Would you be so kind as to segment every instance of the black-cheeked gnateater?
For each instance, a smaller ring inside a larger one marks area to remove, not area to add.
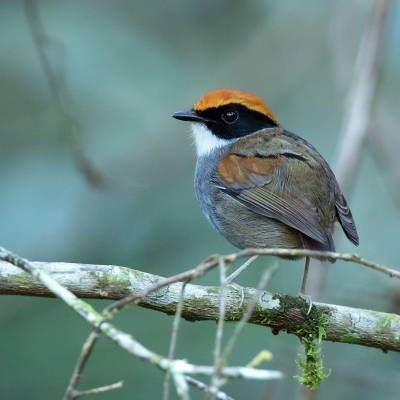
[[[312,145],[302,138],[285,130],[266,104],[254,94],[231,89],[218,89],[204,94],[188,112],[177,112],[172,116],[177,119],[191,122],[197,153],[197,162],[195,176],[195,191],[202,210],[214,228],[237,248],[280,248],[336,251],[332,235],[335,222],[339,222],[348,239],[357,246],[359,241],[355,224],[349,207],[333,173],[327,162]],[[307,256],[301,291],[304,295],[309,260]]]

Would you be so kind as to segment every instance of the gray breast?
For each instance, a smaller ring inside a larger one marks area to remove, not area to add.
[[[251,211],[238,202],[219,188],[215,182],[217,164],[226,148],[221,148],[207,155],[204,155],[198,158],[196,168],[194,185],[197,199],[204,214],[213,227],[235,246],[239,248],[250,248],[248,247],[261,248],[278,247],[285,248],[299,248],[303,247],[301,235],[297,232],[278,221],[262,216]]]

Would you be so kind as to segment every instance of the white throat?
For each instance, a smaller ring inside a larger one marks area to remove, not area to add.
[[[198,157],[206,155],[210,153],[215,149],[220,148],[233,142],[235,139],[229,140],[219,138],[212,133],[207,127],[207,126],[201,123],[192,123],[192,132],[194,139],[196,148],[196,152]]]

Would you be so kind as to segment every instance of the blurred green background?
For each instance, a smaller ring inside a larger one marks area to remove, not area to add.
[[[0,244],[32,260],[81,262],[123,265],[162,275],[170,275],[191,267],[209,254],[229,252],[234,249],[210,227],[197,206],[192,187],[195,158],[188,127],[170,118],[173,112],[188,108],[205,90],[227,86],[255,92],[267,100],[285,127],[310,140],[333,166],[336,161],[346,95],[354,79],[353,69],[359,44],[369,17],[372,1],[239,1],[227,0],[177,1],[37,1],[37,6],[48,37],[43,44],[61,84],[66,109],[77,125],[77,142],[72,143],[67,123],[53,99],[34,44],[22,1],[0,1],[0,205],[1,217]],[[399,266],[400,163],[398,159],[400,82],[400,2],[393,1],[383,52],[383,67],[374,111],[371,140],[364,153],[358,174],[349,197],[361,239],[359,254],[388,265]],[[89,326],[62,303],[51,299],[0,296],[0,399],[61,399]],[[325,364],[333,373],[321,386],[320,399],[397,399],[400,391],[400,355],[349,345],[324,343]],[[247,326],[230,361],[234,364],[246,364],[260,349],[267,348],[275,355],[269,366],[284,371],[286,378],[279,382],[234,382],[225,389],[238,399],[292,399],[300,396],[295,359],[299,349],[297,338],[283,334],[275,336],[261,327]],[[161,395],[163,375],[151,365],[138,361],[102,338],[89,364],[80,388],[89,388],[124,379],[124,389],[96,397],[100,399],[158,399]],[[389,278],[355,265],[338,262],[331,267],[322,301],[384,311],[400,312],[399,290]],[[153,311],[131,308],[117,317],[115,322],[158,353],[167,354],[172,318]],[[215,322],[182,323],[177,353],[195,363],[212,363]],[[302,262],[283,262],[269,285],[270,290],[297,294],[302,272]],[[104,177],[104,188],[89,184],[77,166],[77,146]],[[274,259],[262,259],[239,278],[240,285],[256,285],[263,267]],[[341,251],[355,251],[340,231],[336,247]],[[217,284],[215,271],[199,282]],[[92,301],[99,310],[107,304],[103,301]]]

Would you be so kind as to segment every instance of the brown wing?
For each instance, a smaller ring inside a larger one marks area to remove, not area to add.
[[[288,131],[283,131],[282,134],[295,142],[300,143],[307,147],[313,156],[320,164],[324,169],[329,178],[332,189],[330,189],[334,192],[335,202],[336,217],[348,239],[357,246],[359,245],[359,238],[355,222],[350,209],[333,172],[327,162],[313,146],[304,139]]]
[[[230,154],[226,156],[219,162],[217,170],[219,179],[218,186],[225,192],[249,209],[261,215],[275,219],[299,231],[305,235],[323,244],[328,250],[333,244],[330,233],[325,231],[321,225],[315,205],[299,188],[299,180],[296,174],[306,173],[310,168],[303,158],[297,154],[286,152],[282,154],[276,154],[267,156],[256,155]]]

